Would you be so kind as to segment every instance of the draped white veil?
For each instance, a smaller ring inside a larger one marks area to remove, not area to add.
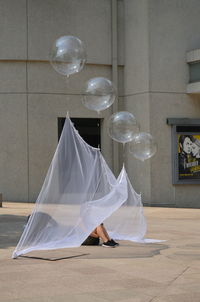
[[[80,246],[95,227],[104,222],[107,229],[111,237],[115,239],[136,241],[141,243],[146,232],[146,224],[143,212],[143,208],[140,195],[135,192],[129,180],[124,167],[122,169],[117,180],[106,163],[99,149],[93,148],[86,143],[77,132],[69,118],[66,119],[62,134],[53,158],[41,190],[30,218],[24,230],[12,257],[14,258],[34,250],[45,250]]]

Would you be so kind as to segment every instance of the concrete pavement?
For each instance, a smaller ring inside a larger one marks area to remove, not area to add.
[[[15,260],[11,259],[12,252],[17,243],[27,216],[32,211],[32,205],[25,203],[12,203],[4,202],[0,212],[0,302],[69,302],[104,302],[109,301],[132,302],[200,302],[200,209],[151,208],[145,207],[145,214],[148,224],[148,232],[146,238],[163,239],[167,241],[156,244],[138,244],[125,241],[120,241],[120,246],[114,249],[108,249],[101,247],[91,247],[83,246],[79,248],[32,252]]]

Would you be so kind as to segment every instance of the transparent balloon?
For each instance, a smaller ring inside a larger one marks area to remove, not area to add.
[[[86,53],[85,48],[82,41],[78,38],[73,36],[62,36],[55,41],[52,48],[50,56],[50,62],[54,69],[60,74],[69,77],[69,76],[82,70],[86,61]]]
[[[111,138],[116,141],[124,144],[133,140],[133,139],[139,132],[139,125],[136,120],[135,116],[131,113],[126,111],[123,111],[115,113],[109,118],[108,127],[108,132]]]
[[[90,79],[86,84],[85,93],[83,97],[83,103],[88,109],[93,110],[99,112],[108,108],[114,103],[116,96],[116,91],[113,85],[112,81],[108,80],[107,78],[101,77],[97,77]]]
[[[157,144],[155,140],[151,134],[144,132],[140,132],[139,134],[135,136],[131,142],[129,144],[129,150],[132,155],[137,159],[144,161],[154,156],[157,151]]]

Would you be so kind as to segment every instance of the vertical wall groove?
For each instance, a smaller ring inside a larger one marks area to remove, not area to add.
[[[29,122],[28,105],[28,0],[26,0],[26,107],[27,113],[26,111],[27,117],[27,187],[28,199],[28,203],[30,200],[30,190],[29,185],[30,187],[29,176]]]
[[[116,89],[116,99],[113,105],[113,112],[117,112],[118,110],[118,52],[117,27],[117,0],[111,0],[111,35],[112,43],[111,47],[112,55],[112,80],[114,85]],[[115,175],[118,175],[119,171],[119,148],[117,143],[113,142],[113,168]]]

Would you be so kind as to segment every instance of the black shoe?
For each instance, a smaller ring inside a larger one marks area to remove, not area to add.
[[[115,242],[112,238],[110,241],[116,246],[119,246],[119,243]]]
[[[115,248],[116,246],[111,240],[106,242],[105,242],[101,245],[104,247]]]

